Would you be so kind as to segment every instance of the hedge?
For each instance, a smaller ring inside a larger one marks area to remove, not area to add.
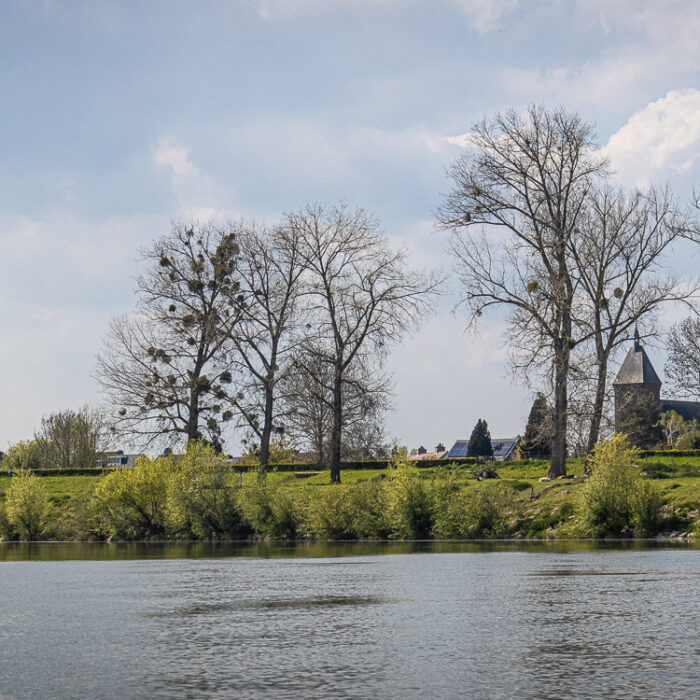
[[[30,470],[38,476],[103,476],[115,470],[127,468],[120,466],[118,467],[94,468],[68,468],[64,469],[52,468],[42,468]],[[466,458],[413,460],[410,463],[419,468],[436,467],[450,465],[467,466],[476,464],[476,458]],[[389,459],[381,460],[351,461],[341,462],[341,468],[347,470],[377,470],[388,469]],[[323,470],[316,463],[281,463],[268,465],[268,472],[294,472],[314,470]],[[258,467],[254,465],[239,465],[235,464],[231,466],[237,473],[252,471],[257,471]],[[9,470],[5,474],[12,475],[13,471]]]
[[[451,465],[453,464],[462,465],[472,465],[476,463],[476,458],[456,458],[452,459],[438,459],[412,460],[411,463],[417,467],[422,468]],[[350,470],[379,470],[388,468],[390,460],[385,459],[381,460],[347,461],[341,463],[341,469]],[[320,470],[324,469],[313,463],[281,463],[279,464],[268,464],[268,471],[287,472],[292,472],[314,470]],[[243,465],[234,465],[234,469],[239,472],[253,470],[257,470],[257,466]]]
[[[700,457],[700,449],[681,450],[673,449],[667,450],[643,450],[639,453],[641,457]]]
[[[31,469],[32,473],[39,476],[76,476],[81,475],[102,476],[107,474],[116,469],[124,467],[112,467],[110,468],[67,468],[63,469],[55,468],[43,468]],[[11,476],[17,472],[8,469],[5,473]],[[0,465],[0,474],[3,473]]]

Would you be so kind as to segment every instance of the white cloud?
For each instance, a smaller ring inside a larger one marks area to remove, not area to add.
[[[466,16],[471,26],[479,33],[483,34],[496,28],[502,16],[514,10],[519,5],[519,0],[446,0],[452,4],[458,6]],[[272,22],[295,14],[300,11],[326,9],[330,3],[325,0],[252,0],[259,17],[266,22]],[[335,0],[335,4],[356,5],[394,5],[399,12],[402,0]]]
[[[170,136],[160,140],[159,146],[153,151],[153,161],[156,165],[166,167],[170,180],[170,186],[177,205],[176,216],[190,221],[221,220],[231,217],[237,213],[230,208],[231,194],[223,189],[204,169],[197,167],[191,162],[189,149],[179,144]]]
[[[445,141],[449,144],[465,148],[472,144],[473,132],[468,132],[463,134],[455,136],[449,137],[445,137]]]
[[[155,149],[153,156],[155,163],[170,168],[176,176],[187,176],[197,174],[198,170],[189,160],[187,150],[180,146],[164,141]]]
[[[458,5],[467,16],[471,24],[479,33],[483,34],[495,28],[502,16],[514,10],[518,4],[518,0],[451,0],[454,4]]]
[[[692,89],[671,91],[664,97],[652,102],[634,113],[620,129],[611,136],[607,144],[602,150],[603,154],[609,157],[613,168],[622,182],[642,187],[660,179],[667,179],[669,173],[686,174],[700,164],[700,90]]]
[[[700,4],[693,2],[658,2],[654,0],[580,0],[579,4],[569,3],[572,20],[584,35],[599,35],[600,45],[583,60],[557,60],[548,62],[544,67],[533,67],[524,63],[494,70],[494,81],[498,81],[504,91],[523,103],[540,102],[563,105],[583,112],[600,111],[604,114],[618,116],[633,109],[635,105],[669,89],[669,79],[680,85],[693,84],[700,59],[700,42],[697,35],[697,28],[700,21]]]

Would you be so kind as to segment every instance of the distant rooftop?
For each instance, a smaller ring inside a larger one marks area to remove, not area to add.
[[[494,459],[503,458],[509,456],[517,446],[520,441],[519,437],[514,438],[491,438]],[[457,440],[447,455],[447,458],[463,458],[468,456],[468,450],[469,440]]]
[[[655,371],[640,341],[638,332],[635,329],[635,339],[634,344],[627,354],[613,383],[615,385],[640,384],[656,384],[661,385],[662,383]]]

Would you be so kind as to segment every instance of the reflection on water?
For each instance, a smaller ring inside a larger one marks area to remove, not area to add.
[[[700,540],[671,541],[641,540],[580,540],[532,541],[490,540],[486,541],[426,541],[392,542],[383,541],[337,542],[96,542],[0,542],[0,561],[120,560],[141,559],[183,559],[245,557],[266,558],[321,558],[366,556],[392,554],[443,553],[527,552],[621,551],[633,551],[667,549],[700,549]]]
[[[187,615],[208,615],[245,609],[278,610],[287,608],[302,609],[311,609],[323,606],[342,606],[377,605],[392,602],[388,599],[374,596],[332,596],[301,599],[246,601],[212,604],[200,604],[192,606],[187,606],[171,611],[153,613],[151,617],[172,617],[177,618]]]
[[[697,662],[700,651],[700,553],[697,549],[637,543],[422,543],[257,545],[219,544],[0,545],[0,698],[381,698],[442,697],[493,698],[695,698],[700,681]]]

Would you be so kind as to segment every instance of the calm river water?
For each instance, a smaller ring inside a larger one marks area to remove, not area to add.
[[[700,693],[700,549],[687,546],[492,543],[483,545],[439,543],[280,546],[91,544],[21,545],[0,543],[0,698],[415,698],[640,698],[696,698]]]

